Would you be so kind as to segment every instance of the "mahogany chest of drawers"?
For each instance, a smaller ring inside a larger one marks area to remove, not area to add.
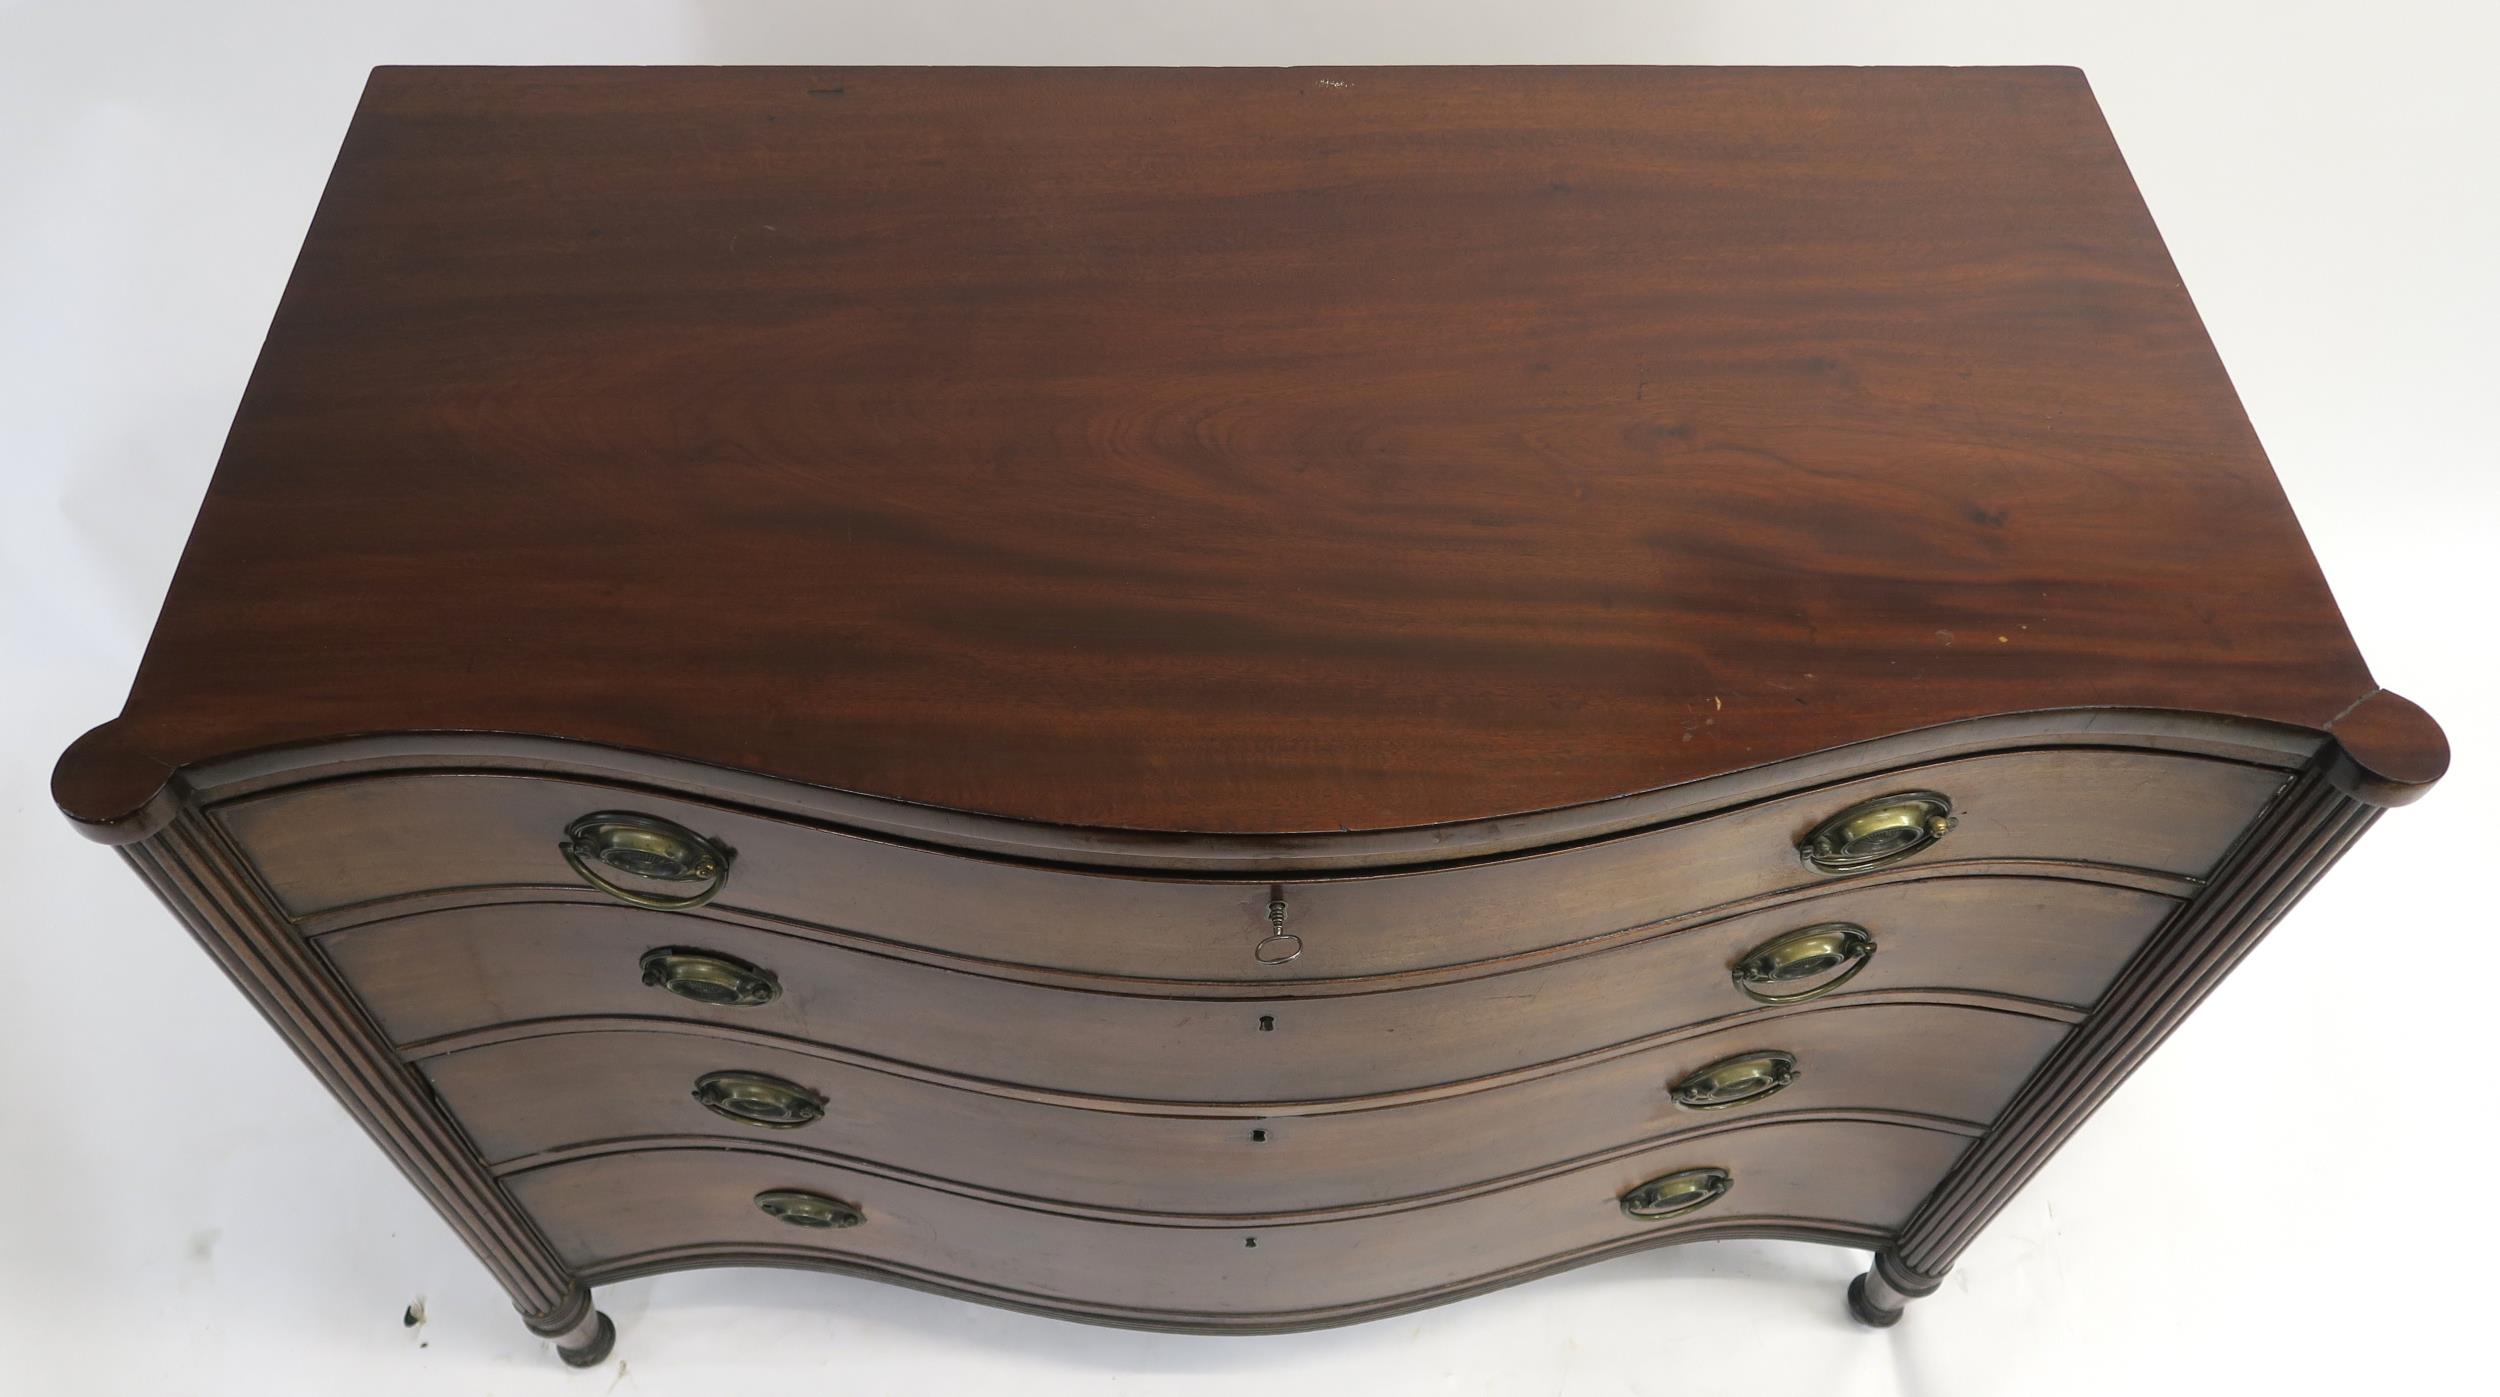
[[[691,1265],[823,1266],[1075,1319],[1229,1333],[1357,1321],[1663,1243],[1743,1236],[1809,1238],[1877,1253],[1851,1307],[1888,1324],[2357,835],[2445,768],[2439,729],[2367,672],[2080,75],[2068,70],[382,70],[356,113],[125,709],[62,757],[57,802],[135,868],[572,1362],[610,1349],[590,1286]]]

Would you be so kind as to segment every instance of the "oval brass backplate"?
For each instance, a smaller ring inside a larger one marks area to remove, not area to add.
[[[1663,1176],[1642,1184],[1621,1197],[1621,1207],[1627,1215],[1644,1220],[1658,1220],[1681,1215],[1709,1204],[1725,1194],[1732,1184],[1732,1172],[1721,1167],[1701,1167]]]
[[[1878,948],[1867,929],[1851,923],[1830,922],[1791,931],[1753,948],[1730,969],[1733,983],[1748,996],[1764,1004],[1799,1003],[1833,993],[1864,969]],[[1803,984],[1799,989],[1778,988]]]
[[[863,1220],[863,1213],[855,1205],[824,1195],[804,1190],[788,1189],[773,1189],[759,1192],[753,1202],[764,1213],[790,1225],[814,1229],[837,1229],[858,1226]]]
[[[1910,791],[1861,802],[1828,818],[1816,827],[1797,848],[1802,861],[1821,871],[1834,873],[1858,871],[1896,861],[1942,838],[1957,824],[1949,798],[1930,791]]]
[[[1700,1111],[1725,1109],[1764,1099],[1792,1085],[1800,1076],[1797,1057],[1784,1051],[1765,1051],[1731,1057],[1697,1070],[1675,1083],[1670,1092],[1678,1105]]]
[[[628,904],[655,910],[687,910],[704,905],[721,891],[735,851],[669,820],[632,812],[604,811],[581,816],[568,825],[558,848],[575,873],[592,886]],[[701,883],[705,886],[692,893],[674,896],[640,891],[618,883],[599,870],[603,868],[637,878],[664,883]]]
[[[698,1078],[692,1094],[699,1103],[716,1114],[741,1123],[775,1129],[795,1129],[821,1119],[828,1099],[802,1085],[765,1074],[741,1071],[715,1071]]]
[[[647,950],[640,959],[641,983],[700,1004],[725,1007],[757,1006],[771,1002],[781,991],[774,973],[727,954],[697,948],[668,946]]]

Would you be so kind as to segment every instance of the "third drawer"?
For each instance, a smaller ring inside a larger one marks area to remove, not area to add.
[[[2064,1022],[2016,1012],[1928,1004],[1842,1003],[1674,1037],[1548,1072],[1447,1094],[1304,1106],[1292,1110],[1137,1108],[975,1089],[902,1075],[866,1061],[783,1047],[751,1036],[611,1029],[514,1039],[419,1060],[428,1080],[491,1165],[528,1166],[635,1140],[659,1144],[767,1142],[834,1160],[853,1159],[999,1196],[1148,1214],[1255,1215],[1337,1209],[1505,1183],[1740,1119],[1887,1119],[1974,1134],[1994,1117],[2067,1031]],[[698,1083],[714,1072],[762,1074],[819,1101],[821,1117],[792,1129],[726,1120],[696,1098]],[[1772,1052],[1794,1058],[1796,1080],[1774,1093],[1732,1108],[1696,1109],[1673,1098],[1673,1085],[1714,1064]]]

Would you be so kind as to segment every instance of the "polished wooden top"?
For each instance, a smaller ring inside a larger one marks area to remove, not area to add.
[[[1217,69],[1213,70],[378,69],[354,117],[123,716],[71,749],[55,791],[73,816],[103,821],[143,800],[171,767],[349,734],[477,730],[576,738],[902,800],[1065,825],[1233,833],[1395,828],[1565,807],[1975,715],[2107,706],[2238,714],[2322,731],[2376,691],[2081,75],[2069,69]]]

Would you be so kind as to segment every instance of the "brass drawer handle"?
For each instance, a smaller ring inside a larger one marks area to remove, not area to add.
[[[762,1212],[790,1225],[813,1229],[842,1229],[860,1225],[864,1219],[861,1210],[852,1204],[810,1191],[790,1189],[771,1189],[757,1193],[753,1201]]]
[[[1671,1093],[1678,1106],[1698,1110],[1725,1109],[1764,1099],[1792,1085],[1800,1075],[1797,1057],[1784,1051],[1766,1051],[1729,1058],[1694,1071],[1673,1085]]]
[[[1864,970],[1878,946],[1863,926],[1836,922],[1815,925],[1782,935],[1749,951],[1730,971],[1734,984],[1752,999],[1765,1004],[1787,1004],[1807,1001],[1836,991]],[[1790,985],[1828,975],[1832,977],[1805,988],[1783,992],[1768,987]]]
[[[722,889],[735,851],[666,819],[628,812],[607,811],[582,816],[569,824],[558,847],[575,873],[595,888],[631,905],[661,911],[689,910],[710,902]],[[615,882],[598,871],[600,866],[652,881],[705,884],[697,892],[675,897],[640,892]]]
[[[698,1003],[729,1008],[767,1004],[779,996],[781,984],[773,973],[738,958],[698,948],[669,946],[650,949],[640,959],[642,983]]]
[[[1824,820],[1797,848],[1802,861],[1821,872],[1856,872],[1900,859],[1944,837],[1957,823],[1949,798],[1932,792],[1912,791],[1866,800]]]
[[[764,1074],[740,1071],[716,1071],[698,1077],[693,1093],[696,1100],[713,1113],[741,1123],[774,1129],[796,1129],[822,1118],[827,1098],[793,1082]]]
[[[1720,1167],[1703,1167],[1666,1175],[1643,1184],[1622,1196],[1621,1207],[1628,1216],[1644,1220],[1659,1220],[1688,1213],[1715,1201],[1726,1193],[1732,1184],[1732,1172]]]

